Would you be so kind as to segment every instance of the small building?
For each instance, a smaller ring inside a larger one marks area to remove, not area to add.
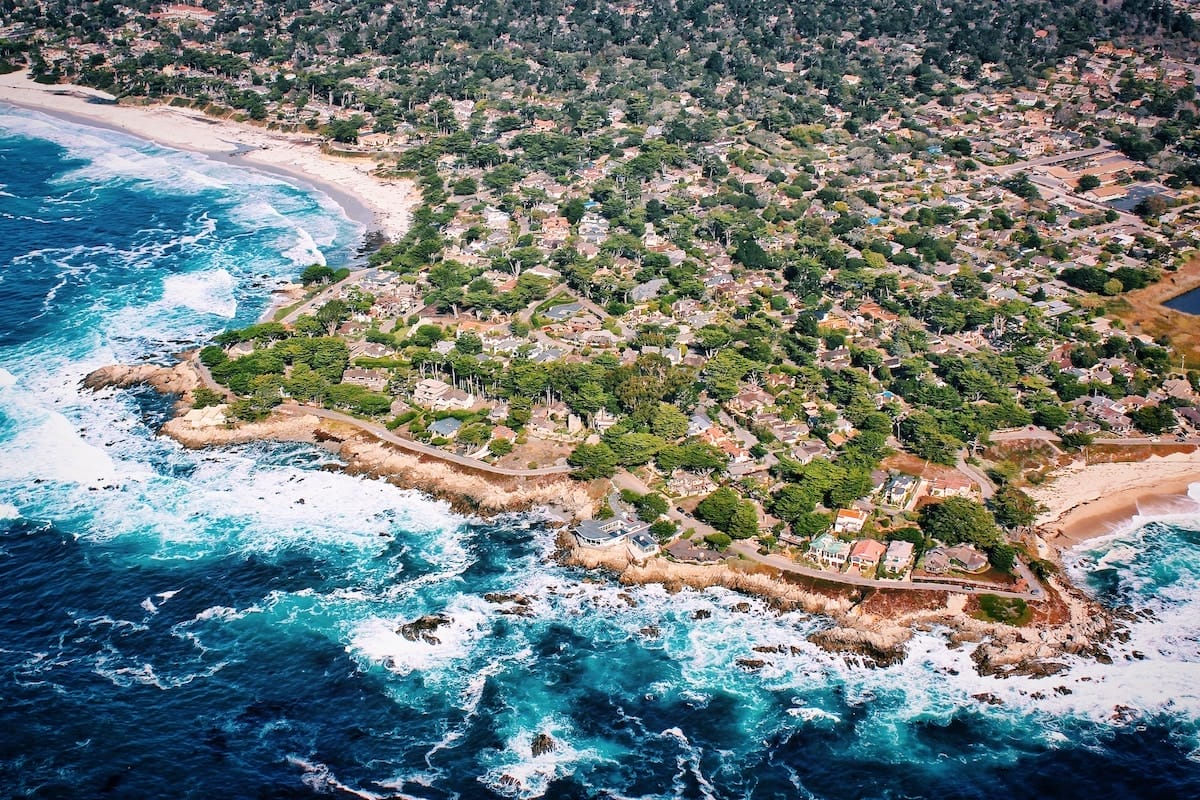
[[[947,549],[946,555],[952,565],[957,566],[967,572],[977,572],[983,570],[988,564],[987,558],[972,545],[960,544]]]
[[[808,555],[823,564],[841,567],[847,563],[851,547],[850,543],[838,539],[827,533],[818,536],[809,546]]]
[[[635,534],[630,538],[628,547],[631,555],[635,560],[643,560],[651,557],[655,555],[659,552],[659,545],[649,534],[643,531]]]
[[[912,542],[901,540],[893,540],[888,544],[883,562],[885,570],[892,573],[900,573],[905,571],[911,562],[914,546]]]
[[[343,383],[362,387],[368,390],[376,392],[384,392],[387,388],[389,376],[385,370],[373,369],[350,368],[344,371],[342,379]]]
[[[437,421],[429,425],[427,430],[432,437],[438,437],[446,439],[453,439],[457,434],[462,425],[462,421],[452,417],[448,417]]]
[[[939,547],[935,547],[926,552],[924,557],[923,564],[924,570],[930,573],[939,574],[949,571],[950,567],[950,561],[945,548]]]
[[[877,540],[867,539],[862,539],[855,542],[851,548],[849,560],[852,565],[861,568],[876,567],[886,551],[885,545]]]
[[[593,519],[580,521],[575,528],[575,534],[581,544],[592,547],[609,547],[623,540],[626,534],[622,531],[620,518],[614,518],[599,520]]]
[[[885,490],[884,499],[887,504],[894,506],[903,506],[916,485],[918,480],[913,476],[904,474],[896,474],[891,480]]]
[[[974,492],[975,484],[958,472],[934,478],[930,483],[928,494],[933,497],[969,497]]]
[[[857,509],[842,509],[838,511],[833,524],[833,531],[836,533],[857,533],[862,531],[868,516],[867,512]]]

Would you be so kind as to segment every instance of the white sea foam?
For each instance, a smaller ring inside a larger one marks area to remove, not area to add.
[[[334,790],[362,798],[366,800],[382,800],[385,796],[350,786],[337,779],[332,770],[328,765],[306,759],[296,755],[290,755],[286,758],[289,763],[302,769],[304,773],[302,781],[305,785],[324,794],[332,793]],[[387,798],[394,798],[398,795],[388,794]],[[402,800],[407,800],[402,796]]]
[[[327,260],[312,235],[304,228],[295,228],[295,243],[283,252],[283,256],[298,267],[306,266],[315,263],[325,265]]]
[[[15,386],[17,382],[17,378],[12,373],[5,369],[0,368],[0,389],[6,389]]]
[[[485,632],[491,610],[482,599],[459,595],[442,613],[450,620],[427,635],[433,640],[420,639],[411,641],[399,633],[399,627],[409,620],[371,618],[361,623],[351,632],[347,651],[362,656],[372,663],[381,665],[398,674],[408,674],[415,671],[431,671],[466,659],[472,645]]]
[[[234,278],[224,269],[216,269],[202,272],[171,275],[164,278],[161,304],[170,307],[185,307],[198,312],[212,314],[228,319],[233,318],[237,310],[237,302],[234,296],[235,284]]]
[[[10,503],[0,502],[0,519],[17,519],[21,517],[21,514],[18,508],[14,505]]]

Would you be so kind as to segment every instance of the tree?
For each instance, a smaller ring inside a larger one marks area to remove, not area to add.
[[[1084,174],[1077,180],[1077,186],[1080,191],[1090,191],[1100,187],[1101,181],[1095,174]]]
[[[712,549],[724,552],[732,543],[732,538],[727,534],[716,532],[705,536],[704,540]]]
[[[719,530],[727,529],[741,501],[739,495],[733,490],[728,487],[721,487],[715,491],[698,504],[695,510],[698,517]]]
[[[494,456],[503,456],[512,452],[513,448],[513,444],[511,440],[506,438],[494,438],[488,442],[488,451]]]
[[[662,519],[652,523],[649,528],[649,532],[655,537],[657,541],[664,544],[672,539],[675,535],[677,528],[676,524],[669,520]]]
[[[652,522],[666,513],[669,508],[669,503],[663,496],[656,493],[649,493],[638,498],[634,502],[638,518],[645,522]]]
[[[1004,486],[992,497],[988,504],[998,524],[1008,528],[1016,528],[1030,525],[1036,516],[1038,509],[1038,504],[1028,494],[1017,488],[1010,486]]]
[[[654,412],[650,422],[650,427],[653,434],[671,441],[678,440],[687,434],[689,423],[689,418],[673,405],[660,402]]]
[[[325,283],[334,279],[335,272],[332,268],[326,265],[314,263],[305,268],[302,272],[300,278],[302,285],[307,286],[316,283]]]
[[[993,516],[986,508],[977,502],[966,498],[951,497],[941,503],[925,505],[920,512],[920,525],[926,534],[948,545],[966,542],[985,548],[989,548],[1000,542],[1000,534]]]
[[[742,501],[737,507],[731,517],[728,525],[727,532],[733,539],[747,539],[756,535],[759,531],[757,508],[752,502]]]
[[[315,315],[316,320],[326,331],[328,335],[332,336],[340,324],[349,317],[350,309],[344,301],[335,299],[327,302],[318,309]]]
[[[590,480],[598,478],[607,478],[613,476],[617,462],[617,457],[611,448],[606,444],[602,442],[594,445],[584,444],[579,444],[567,459],[567,463],[576,468],[572,473],[573,478],[583,480]]]
[[[1173,410],[1170,406],[1163,404],[1157,405],[1148,405],[1130,412],[1130,417],[1138,429],[1153,436],[1160,435],[1165,431],[1173,428],[1177,425]]]

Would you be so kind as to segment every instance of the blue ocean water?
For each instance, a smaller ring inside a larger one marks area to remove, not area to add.
[[[1053,678],[997,680],[974,675],[967,648],[949,648],[938,630],[918,635],[905,662],[880,671],[851,665],[805,642],[826,620],[798,613],[781,614],[725,590],[667,592],[659,587],[624,587],[552,563],[553,533],[526,516],[475,521],[415,492],[331,470],[329,455],[308,446],[266,444],[191,453],[153,434],[170,404],[146,391],[81,391],[79,380],[93,368],[113,362],[160,361],[228,326],[250,322],[265,308],[271,287],[314,259],[345,264],[361,232],[322,197],[264,177],[111,134],[0,108],[0,699],[0,797],[457,797],[788,798],[1200,797],[1200,514],[1147,522],[1074,554],[1070,574],[1106,601],[1143,611],[1108,666],[1083,661]],[[430,613],[447,618],[432,641],[408,641],[397,628]],[[540,732],[553,737],[554,750],[534,758],[530,745]],[[984,691],[1004,701],[996,707],[971,698]],[[737,660],[766,662],[750,673]]]

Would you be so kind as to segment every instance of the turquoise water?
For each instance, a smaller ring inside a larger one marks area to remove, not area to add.
[[[154,434],[170,403],[147,392],[80,390],[79,380],[93,368],[115,362],[158,361],[261,314],[273,286],[315,260],[346,264],[362,232],[326,200],[278,181],[118,136],[5,109],[0,112],[0,585],[0,795],[19,797],[484,797],[941,798],[1015,796],[1200,797],[1200,618],[1196,604],[1200,516],[1150,523],[1073,556],[1070,572],[1105,601],[1143,610],[1110,666],[1082,662],[1055,678],[998,680],[975,676],[967,648],[949,649],[938,630],[918,635],[905,662],[882,671],[853,666],[808,644],[804,636],[829,624],[819,616],[783,614],[724,590],[668,592],[658,587],[627,588],[553,564],[553,533],[526,516],[471,520],[424,496],[329,469],[329,455],[305,446],[266,444],[191,453]],[[396,629],[428,613],[447,617],[433,641],[408,641]],[[540,732],[555,739],[554,751],[533,758],[529,745]],[[1005,702],[986,706],[970,696],[985,691]],[[767,662],[753,673],[737,666],[746,657]]]

